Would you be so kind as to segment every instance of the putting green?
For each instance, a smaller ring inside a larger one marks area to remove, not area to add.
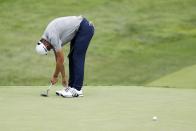
[[[85,97],[79,98],[68,98],[68,99],[55,96],[54,91],[56,87],[50,93],[50,97],[45,98],[39,96],[41,90],[42,91],[48,87],[0,87],[0,130],[3,131],[79,131],[152,131],[195,131],[196,127],[196,90],[192,89],[159,88],[129,87],[131,86],[123,87],[118,86],[108,87],[103,87],[84,87]],[[153,116],[157,116],[158,120],[153,122],[152,118]]]
[[[195,78],[196,72],[196,65],[192,65],[194,66],[187,67],[180,70],[171,74],[167,75],[148,84],[148,86],[163,86],[172,87],[189,88],[196,88],[196,76]]]

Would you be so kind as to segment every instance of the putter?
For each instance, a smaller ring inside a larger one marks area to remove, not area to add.
[[[49,92],[51,87],[52,87],[52,83],[51,83],[46,91],[42,92],[40,95],[44,97],[48,97]]]

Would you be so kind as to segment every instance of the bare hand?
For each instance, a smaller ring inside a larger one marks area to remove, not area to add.
[[[56,84],[58,80],[58,78],[56,77],[52,77],[51,80],[52,85]]]

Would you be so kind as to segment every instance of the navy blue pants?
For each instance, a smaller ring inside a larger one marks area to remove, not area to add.
[[[80,24],[80,26],[76,35],[71,42],[70,47],[70,52],[68,56],[69,60],[69,86],[74,88],[78,90],[82,90],[81,89],[83,85],[84,75],[84,69],[86,52],[90,42],[94,34],[94,29],[93,25],[90,24],[87,19],[84,18]]]

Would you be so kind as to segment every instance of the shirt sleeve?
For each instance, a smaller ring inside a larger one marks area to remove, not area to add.
[[[54,35],[50,35],[52,36],[50,39],[50,43],[51,43],[55,50],[56,51],[57,51],[62,48],[61,45],[62,43],[59,37],[58,36],[53,34]]]

